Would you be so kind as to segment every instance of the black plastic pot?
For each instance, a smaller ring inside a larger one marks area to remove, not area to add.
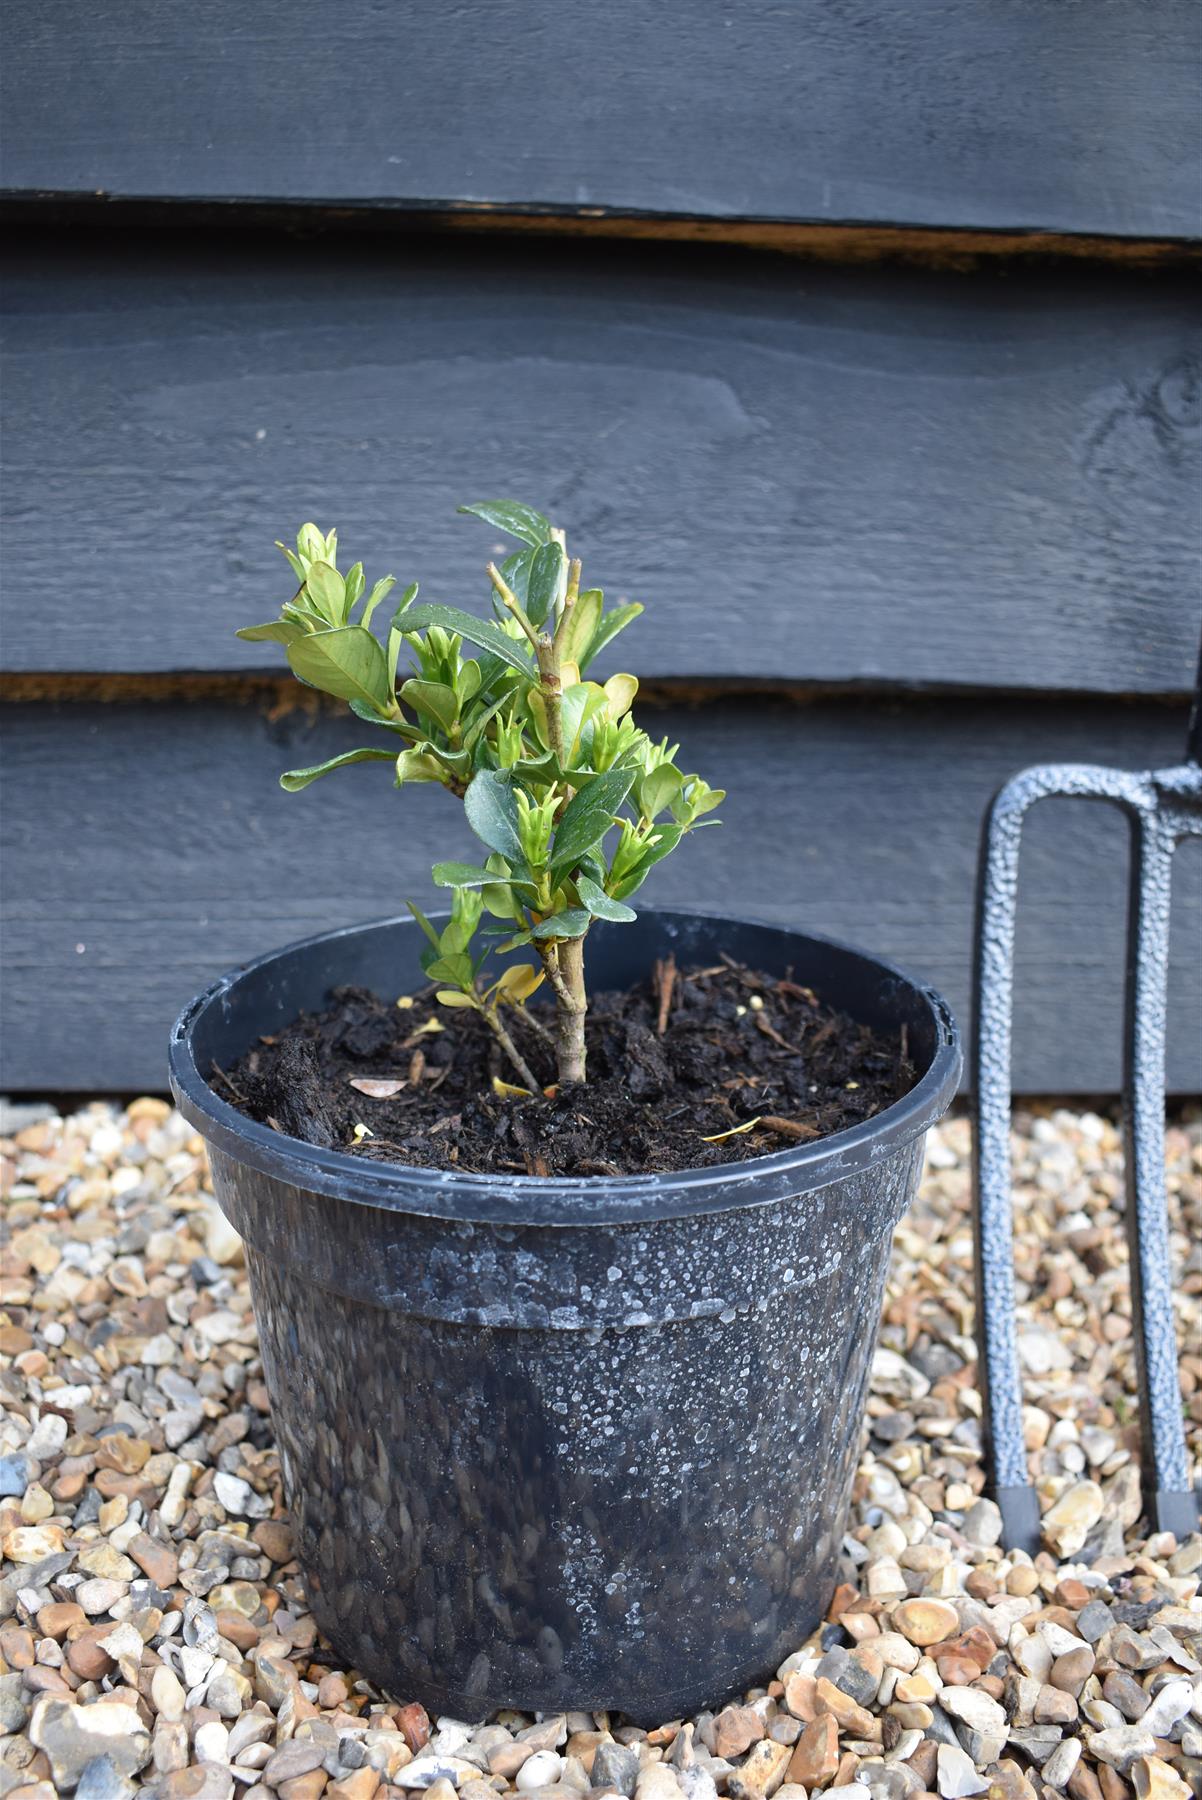
[[[719,1169],[627,1178],[497,1178],[378,1164],[286,1138],[241,1116],[210,1087],[205,1076],[345,983],[399,993],[422,985],[417,928],[401,919],[335,931],[274,953],[218,981],[185,1010],[171,1038],[171,1081],[181,1109],[208,1141],[218,1201],[245,1241],[278,1442],[313,1613],[347,1663],[433,1711],[474,1719],[494,1708],[617,1708],[639,1719],[674,1718],[764,1679],[819,1621],[833,1586],[893,1230],[916,1190],[925,1132],[950,1103],[961,1065],[955,1023],[941,998],[888,964],[828,941],[746,921],[645,910],[635,926],[597,926],[588,941],[591,986],[627,986],[670,950],[681,965],[715,962],[720,952],[805,983],[861,1021],[905,1028],[920,1080],[903,1100],[854,1131]]]

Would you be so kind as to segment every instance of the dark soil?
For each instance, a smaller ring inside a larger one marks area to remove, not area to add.
[[[496,1092],[493,1081],[518,1081],[478,1014],[439,1007],[431,989],[397,1004],[362,989],[336,989],[328,1012],[302,1016],[275,1037],[265,1037],[230,1072],[213,1072],[218,1089],[251,1116],[291,1136],[377,1160],[478,1172],[609,1176],[707,1167],[763,1155],[857,1125],[903,1096],[915,1081],[904,1038],[882,1033],[826,1008],[810,989],[733,964],[677,972],[672,962],[657,966],[652,979],[624,993],[604,992],[590,997],[587,1085],[525,1099]],[[528,1021],[507,1008],[509,1027],[533,1071],[554,1082],[553,1061],[548,1046]],[[546,1022],[541,993],[529,1010]]]

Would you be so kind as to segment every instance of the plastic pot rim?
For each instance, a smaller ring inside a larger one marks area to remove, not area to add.
[[[904,1097],[858,1126],[780,1151],[714,1167],[621,1176],[554,1176],[483,1173],[372,1162],[282,1134],[245,1116],[217,1093],[195,1063],[191,1031],[202,1013],[243,980],[280,957],[388,926],[418,928],[407,915],[396,915],[335,928],[274,949],[218,977],[188,1003],[173,1026],[169,1044],[169,1080],[181,1113],[215,1149],[271,1178],[358,1205],[467,1223],[564,1228],[634,1223],[721,1212],[811,1191],[874,1165],[921,1136],[943,1115],[956,1089],[962,1069],[960,1034],[949,1006],[935,989],[886,959],[833,938],[753,916],[694,907],[662,908],[659,913],[776,930],[874,963],[886,977],[913,991],[929,1008],[937,1046],[927,1069]]]

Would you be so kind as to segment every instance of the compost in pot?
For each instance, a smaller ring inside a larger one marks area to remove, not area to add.
[[[900,1034],[862,1025],[823,1005],[810,987],[732,962],[680,970],[670,956],[630,990],[595,994],[587,1021],[589,1081],[529,1098],[514,1094],[495,1039],[472,1009],[446,1013],[430,991],[402,1006],[360,988],[337,991],[328,1007],[263,1038],[217,1083],[248,1115],[310,1142],[338,1146],[372,1159],[504,1174],[611,1176],[712,1166],[759,1155],[858,1125],[906,1093],[914,1077]],[[533,1008],[510,1023],[532,1068],[555,1081],[547,1043]]]

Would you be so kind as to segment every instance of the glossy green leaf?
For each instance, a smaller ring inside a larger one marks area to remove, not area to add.
[[[636,796],[642,816],[650,820],[671,805],[681,792],[684,777],[672,764],[662,764],[639,780]]]
[[[389,749],[362,748],[335,756],[318,765],[286,772],[280,775],[280,786],[288,792],[300,792],[315,780],[338,768],[365,761],[395,761],[395,752]]]
[[[617,897],[624,899],[628,898],[639,889],[654,866],[676,848],[684,834],[683,828],[675,825],[665,825],[657,828],[658,841],[648,849],[634,871],[618,884]]]
[[[432,980],[451,982],[462,988],[471,987],[473,974],[471,959],[461,951],[454,951],[449,954],[443,954],[427,963],[425,970]]]
[[[536,548],[550,540],[552,528],[550,522],[533,508],[512,500],[494,500],[462,505],[457,509],[459,513],[477,516],[511,536],[515,537]]]
[[[575,884],[580,898],[588,912],[595,917],[617,922],[632,922],[638,917],[633,909],[607,895],[599,885],[584,875],[578,875]]]
[[[362,562],[360,561],[352,565],[345,578],[345,615],[348,619],[351,612],[365,590],[365,580]]]
[[[432,719],[449,735],[457,720],[459,708],[457,697],[453,689],[443,684],[414,678],[405,681],[400,690],[400,698],[413,709]]]
[[[541,940],[557,938],[577,938],[583,936],[591,924],[592,915],[586,910],[569,908],[533,927],[531,934],[533,938]]]
[[[308,635],[306,627],[298,622],[286,618],[254,626],[240,629],[234,634],[240,639],[248,641],[271,641],[287,645],[298,638]]]
[[[520,642],[511,638],[494,622],[480,619],[457,608],[434,604],[410,606],[401,622],[403,631],[414,631],[436,626],[457,634],[528,677],[532,673],[530,659]]]
[[[558,595],[565,571],[565,557],[562,547],[554,540],[540,546],[533,556],[530,568],[525,609],[532,623],[538,628],[543,625]]]
[[[424,734],[417,728],[398,719],[381,717],[374,706],[360,700],[352,698],[348,703],[350,711],[362,720],[378,728],[385,729],[404,738],[411,743],[419,741]]]
[[[517,804],[509,781],[492,770],[483,770],[472,779],[465,796],[464,805],[468,822],[475,834],[492,850],[504,856],[512,863],[520,863],[523,859]]]
[[[482,888],[490,884],[507,885],[509,879],[489,869],[457,862],[441,862],[433,865],[432,878],[435,884],[442,887],[459,888]]]
[[[384,653],[375,637],[361,626],[350,626],[331,631],[309,634],[291,643],[287,649],[288,663],[300,678],[316,688],[344,699],[360,699],[386,713],[392,708],[392,697]]]
[[[627,797],[635,777],[635,771],[628,768],[616,768],[598,776],[574,796],[564,811],[554,838],[551,866],[553,872],[560,872],[569,868],[599,843],[609,829],[618,808]]]
[[[641,603],[630,603],[616,608],[601,619],[595,630],[585,653],[576,659],[582,672],[608,643],[645,610]]]
[[[345,615],[345,583],[343,577],[327,562],[315,561],[310,564],[306,584],[307,591],[312,601],[330,622],[337,625],[342,623]]]

